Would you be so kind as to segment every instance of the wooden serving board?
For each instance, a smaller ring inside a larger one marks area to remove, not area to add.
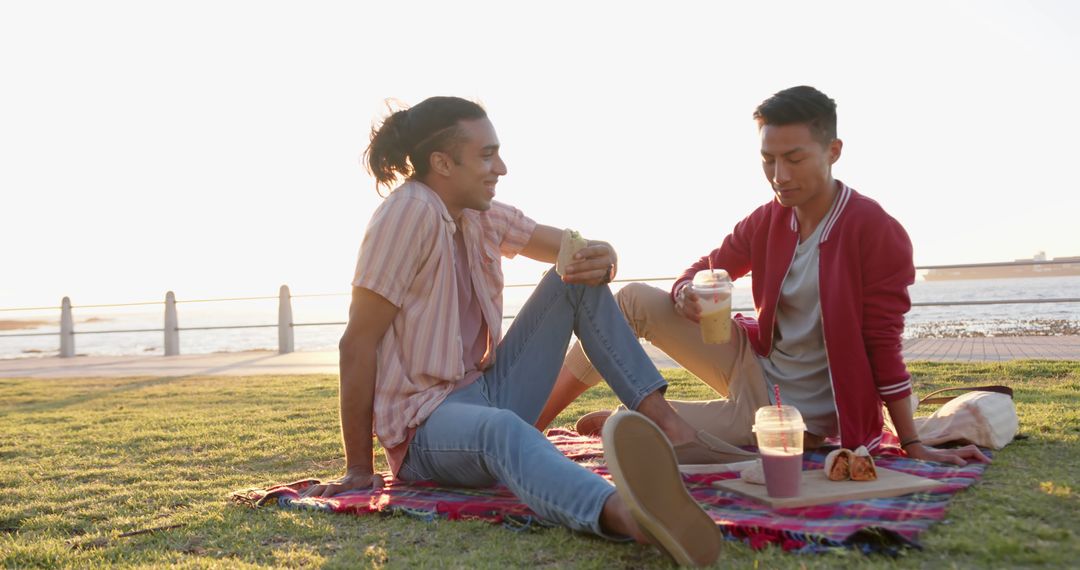
[[[873,481],[829,481],[822,469],[804,471],[800,496],[788,498],[773,498],[768,496],[764,485],[751,484],[739,479],[718,481],[711,483],[716,487],[760,501],[774,508],[787,508],[808,506],[850,500],[890,497],[929,490],[943,484],[934,480],[876,466],[878,479]]]

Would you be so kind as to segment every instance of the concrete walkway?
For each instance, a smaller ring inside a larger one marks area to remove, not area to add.
[[[52,378],[89,377],[196,376],[219,375],[233,376],[306,374],[311,373],[338,374],[338,351],[298,352],[281,355],[274,351],[247,351],[247,352],[168,356],[79,356],[72,358],[47,357],[0,360],[0,377]]]
[[[180,376],[226,375],[231,376],[309,374],[338,374],[338,355],[336,351],[298,352],[282,355],[272,351],[252,351],[248,352],[170,356],[86,356],[64,359],[53,357],[0,360],[0,378],[29,378]],[[905,342],[904,353],[907,360],[956,361],[1002,361],[1020,359],[1080,360],[1080,336],[1055,337],[1012,337],[957,339],[918,339]],[[646,350],[659,368],[679,367],[676,363],[655,347],[645,343]]]
[[[1070,336],[1043,336],[933,339],[915,339],[904,342],[904,355],[907,360],[950,361],[1004,361],[1021,359],[1070,360],[1080,360],[1080,334]]]

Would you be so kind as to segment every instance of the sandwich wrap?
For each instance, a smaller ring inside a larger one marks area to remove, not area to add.
[[[825,460],[823,468],[828,479],[834,481],[843,481],[847,480],[858,481],[869,481],[877,479],[876,469],[872,458],[865,446],[861,446],[853,452],[846,449],[837,449],[828,454]]]
[[[576,253],[587,245],[587,242],[577,231],[564,228],[559,251],[556,263],[556,271],[558,275],[565,276],[566,272],[566,267],[573,261],[573,257]]]
[[[750,466],[741,471],[740,478],[750,484],[762,485],[766,484],[763,465],[761,459],[756,459]]]
[[[829,453],[826,458],[824,464],[824,469],[828,479],[834,481],[842,481],[850,479],[851,462],[853,454],[849,449],[840,448]]]
[[[872,458],[865,446],[860,446],[853,454],[851,466],[851,479],[854,481],[868,481],[877,479],[876,469]]]

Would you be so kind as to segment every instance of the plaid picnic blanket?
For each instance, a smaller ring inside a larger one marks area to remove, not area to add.
[[[772,544],[791,552],[808,553],[850,547],[866,553],[895,554],[904,548],[918,547],[917,536],[944,516],[951,496],[980,479],[986,465],[975,464],[959,467],[921,462],[901,456],[897,450],[895,436],[885,433],[885,453],[874,460],[879,466],[940,481],[942,485],[931,491],[889,498],[854,500],[806,507],[773,509],[755,501],[712,486],[714,481],[739,477],[737,473],[683,474],[684,481],[691,494],[720,527],[728,540],[743,541],[756,550]],[[503,486],[479,489],[443,487],[436,484],[389,481],[382,490],[349,492],[329,499],[299,497],[300,492],[319,481],[311,479],[260,489],[247,489],[233,494],[233,500],[254,507],[272,506],[364,515],[371,514],[405,514],[425,520],[439,517],[451,520],[470,519],[487,520],[517,530],[554,526],[538,517]],[[604,464],[600,439],[578,435],[572,431],[552,429],[547,436],[566,456],[606,478],[610,477]],[[821,469],[826,452],[821,450],[804,453],[804,469]]]

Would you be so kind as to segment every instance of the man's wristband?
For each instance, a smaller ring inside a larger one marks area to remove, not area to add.
[[[604,278],[601,282],[602,285],[610,284],[613,281],[615,273],[615,265],[613,262],[611,265],[610,263]]]
[[[680,295],[682,295],[684,290],[692,284],[691,280],[687,280],[677,286],[679,287],[675,289],[674,297],[677,302]]]
[[[911,445],[918,444],[922,443],[919,438],[915,438],[900,442],[900,447],[903,449]]]

